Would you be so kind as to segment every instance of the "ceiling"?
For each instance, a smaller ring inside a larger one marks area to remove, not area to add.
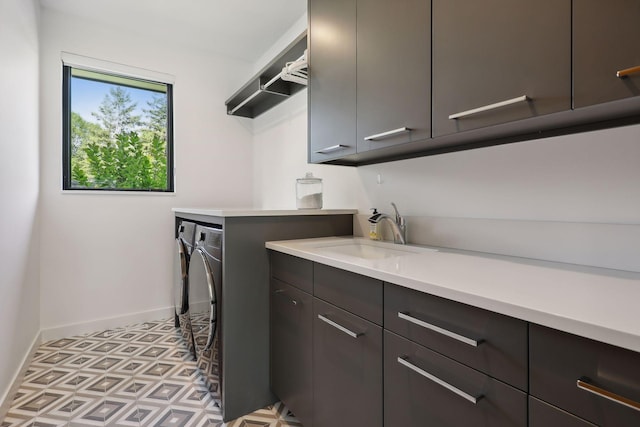
[[[255,61],[285,33],[306,11],[306,0],[40,0],[42,7],[48,9],[115,26],[137,33],[145,34],[160,41],[170,41],[230,56],[251,62]]]

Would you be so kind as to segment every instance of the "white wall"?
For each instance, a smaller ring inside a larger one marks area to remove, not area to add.
[[[155,44],[153,39],[47,10],[42,13],[41,42],[41,108],[42,114],[41,161],[42,243],[41,266],[41,318],[44,338],[96,330],[124,322],[169,315],[172,302],[173,207],[246,207],[252,204],[251,132],[244,123],[231,120],[226,115],[224,101],[241,84],[251,65],[178,45]],[[61,188],[61,50],[174,75],[174,137],[177,189],[175,195],[155,195],[62,193]]]
[[[362,167],[357,170],[369,204],[388,211],[388,201],[395,200],[404,215],[409,216],[409,240],[418,243],[612,268],[640,271],[640,185],[640,169],[637,162],[640,157],[640,125],[538,140]],[[377,184],[378,174],[382,179],[382,184]]]
[[[369,199],[376,206],[386,208],[389,199],[394,199],[407,215],[585,222],[640,223],[640,168],[637,163],[640,156],[640,125],[551,138],[368,166],[359,168],[359,175]],[[380,186],[376,182],[378,173],[382,175],[383,182]]]
[[[38,257],[38,100],[38,43],[37,10],[32,0],[3,0],[0,4],[0,54],[2,58],[0,69],[0,157],[1,161],[0,174],[0,267],[0,404],[5,400],[6,394],[39,332],[40,320],[39,310]],[[0,420],[4,413],[0,408]]]

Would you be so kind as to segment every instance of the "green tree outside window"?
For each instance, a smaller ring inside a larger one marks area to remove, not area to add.
[[[171,187],[168,178],[169,140],[169,97],[166,85],[150,82],[141,82],[123,77],[72,69],[70,80],[70,97],[69,134],[67,138],[70,184],[67,189],[90,189],[168,191]],[[87,110],[86,98],[91,91],[103,94],[100,104]],[[132,94],[139,100],[143,99],[145,105],[140,106]]]

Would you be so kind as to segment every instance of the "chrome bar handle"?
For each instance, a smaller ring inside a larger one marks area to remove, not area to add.
[[[398,357],[396,361],[401,364],[428,379],[452,392],[470,402],[476,404],[483,397],[482,395],[476,396],[471,395],[454,386],[439,378],[429,373],[417,366],[409,362],[406,357]]]
[[[601,388],[589,383],[582,379],[578,379],[576,383],[578,388],[585,391],[592,393],[600,397],[630,408],[640,412],[640,403],[630,399]]]
[[[406,127],[402,127],[396,129],[364,137],[364,140],[369,141],[373,141],[381,139],[383,139],[405,132],[410,132],[411,130],[412,129]]]
[[[482,112],[493,110],[502,107],[518,103],[527,101],[530,99],[527,95],[523,95],[518,97],[503,101],[468,110],[450,115],[447,117],[451,120],[462,118],[476,114]]]
[[[632,74],[640,73],[640,66],[637,66],[633,67],[617,71],[616,73],[616,77],[620,78],[628,76]]]
[[[319,314],[317,317],[324,322],[328,324],[350,336],[354,338],[357,338],[365,334],[361,332],[354,332],[345,327],[344,327],[322,315]]]
[[[348,148],[348,146],[347,145],[337,144],[339,145],[335,145],[323,148],[317,151],[315,151],[315,153],[320,154],[325,154],[341,150]]]
[[[483,341],[470,338],[453,332],[439,327],[435,325],[428,323],[402,312],[398,312],[398,317],[402,319],[410,322],[430,330],[454,339],[461,342],[474,347],[478,347]]]

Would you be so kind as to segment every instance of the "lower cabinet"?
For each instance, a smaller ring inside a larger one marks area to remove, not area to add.
[[[635,352],[414,291],[353,273],[283,254],[271,253],[270,373],[272,391],[287,405],[305,427],[526,427],[640,427],[640,354]]]
[[[312,348],[313,296],[279,280],[271,278],[270,353],[270,370],[272,391],[279,397],[306,427],[312,427]]]
[[[318,427],[353,427],[357,426],[382,427],[382,328],[370,322],[314,297],[313,356],[313,407],[314,415],[313,426]]]

